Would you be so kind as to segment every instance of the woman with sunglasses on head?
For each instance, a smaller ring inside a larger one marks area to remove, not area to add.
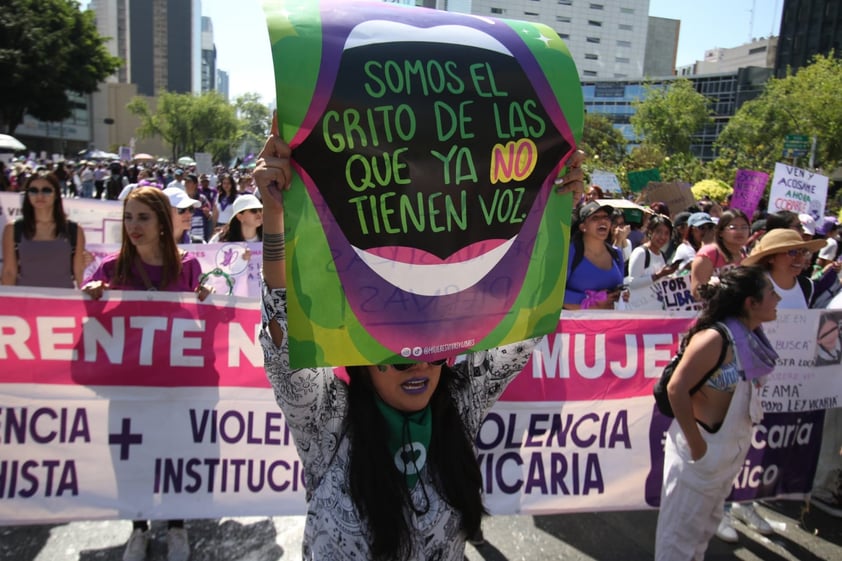
[[[462,560],[467,536],[476,536],[484,510],[481,491],[482,481],[473,443],[483,417],[507,385],[524,366],[537,339],[468,355],[467,360],[452,367],[439,361],[397,365],[388,364],[347,367],[347,381],[340,380],[330,368],[290,369],[288,352],[283,201],[282,192],[290,187],[290,147],[274,132],[259,156],[253,175],[264,206],[263,262],[264,266],[263,327],[260,337],[264,349],[265,367],[303,463],[309,504],[302,549],[304,559]],[[559,188],[581,196],[583,186],[580,158],[576,156]]]
[[[263,221],[263,205],[257,197],[251,194],[244,194],[237,197],[232,206],[233,216],[225,227],[211,239],[211,243],[220,242],[258,242],[262,241]]]
[[[22,206],[22,218],[5,226],[3,234],[3,254],[2,285],[13,285],[64,288],[73,288],[81,285],[85,267],[85,239],[83,229],[66,218],[62,203],[60,183],[53,174],[41,171],[31,175],[25,183]]]
[[[701,298],[699,288],[723,272],[740,264],[745,255],[744,247],[747,242],[750,231],[750,224],[746,214],[737,209],[730,209],[721,215],[715,229],[714,242],[701,247],[694,258],[691,265],[691,287],[692,295],[697,301]]]
[[[131,191],[124,200],[122,242],[120,250],[102,261],[82,290],[94,300],[101,299],[107,289],[124,290],[149,290],[175,292],[194,292],[201,302],[211,292],[200,284],[201,266],[195,257],[178,249],[174,235],[170,201],[165,193],[155,187],[140,187]],[[145,520],[135,520],[123,557],[123,561],[143,561],[146,557],[149,541],[149,523]],[[168,557],[169,561],[186,561],[189,556],[189,543],[183,520],[169,520],[167,533]]]

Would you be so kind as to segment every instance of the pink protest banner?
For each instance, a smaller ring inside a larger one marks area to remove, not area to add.
[[[729,207],[741,210],[751,219],[764,193],[769,176],[766,172],[747,170],[739,169],[736,173],[732,199]]]
[[[256,337],[260,324],[259,303],[252,299],[238,299],[234,307],[224,297],[212,296],[200,303],[194,295],[184,293],[108,291],[101,301],[93,301],[72,290],[40,290],[27,287],[4,287],[0,307],[4,312],[0,319],[0,355],[4,383],[73,384],[91,386],[135,386],[158,387],[210,386],[269,387],[262,373],[262,351]]]
[[[177,518],[302,514],[305,509],[302,469],[283,414],[277,407],[262,366],[259,301],[214,295],[201,304],[191,295],[151,292],[109,292],[103,301],[93,302],[76,291],[1,287],[0,302],[0,524],[42,523],[84,519]],[[540,340],[530,360],[484,421],[476,442],[487,507],[498,514],[635,510],[657,506],[660,488],[663,437],[671,420],[656,414],[650,388],[694,317],[690,312],[662,312],[658,316],[613,312],[565,312],[554,333]],[[759,393],[767,418],[755,428],[751,452],[732,490],[737,500],[776,496],[800,497],[809,490],[821,438],[823,411],[842,404],[842,382],[837,365],[822,361],[816,335],[821,320],[842,321],[842,312],[782,310],[766,332],[781,356],[777,370]]]

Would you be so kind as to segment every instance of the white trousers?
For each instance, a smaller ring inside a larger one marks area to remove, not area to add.
[[[752,423],[749,412],[751,392],[750,383],[743,381],[738,384],[721,427],[714,435],[700,427],[701,434],[707,444],[707,451],[701,459],[693,461],[683,432],[674,420],[667,434],[665,449],[663,481],[656,535],[655,561],[702,561],[709,542],[723,515],[723,504],[750,448]]]
[[[812,495],[824,500],[833,500],[833,494],[842,492],[837,486],[838,471],[842,470],[842,428],[842,408],[834,408],[825,411],[825,416],[820,453],[818,458],[812,493]]]

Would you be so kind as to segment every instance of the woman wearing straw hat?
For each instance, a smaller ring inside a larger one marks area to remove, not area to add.
[[[807,309],[814,297],[814,282],[799,274],[806,263],[810,262],[810,253],[821,250],[825,244],[825,239],[802,241],[801,233],[788,229],[776,229],[764,235],[744,263],[766,263],[769,278],[782,298],[779,308]],[[835,477],[840,468],[839,455],[840,446],[838,432],[841,418],[836,408],[826,411],[822,435],[822,441],[809,504],[837,517],[842,513],[842,491]],[[818,359],[839,358],[827,350],[833,347],[823,340],[823,335],[828,334],[826,316],[820,320],[818,340],[819,355],[817,359],[817,366],[822,364]],[[827,347],[823,348],[823,341]]]
[[[742,265],[763,264],[775,289],[782,298],[779,309],[806,309],[811,307],[813,296],[813,282],[803,276],[799,276],[805,264],[809,262],[812,253],[821,249],[824,245],[824,240],[815,240],[803,241],[802,236],[790,229],[776,229],[766,233],[757,243],[749,256],[743,260]]]

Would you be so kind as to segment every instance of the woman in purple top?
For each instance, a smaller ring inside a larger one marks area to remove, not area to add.
[[[123,230],[122,246],[119,253],[106,257],[82,289],[96,300],[101,297],[104,289],[139,290],[162,290],[174,292],[189,291],[199,293],[201,300],[208,294],[200,286],[201,267],[194,257],[178,250],[173,235],[173,226],[168,198],[161,190],[151,187],[141,187],[132,191],[124,201]]]
[[[204,300],[209,293],[208,289],[200,285],[201,267],[194,257],[179,250],[175,243],[169,198],[160,190],[154,187],[140,187],[130,192],[124,202],[122,247],[119,252],[104,259],[91,278],[81,289],[94,299],[100,299],[106,289],[135,290],[157,290],[173,292],[196,292],[200,301]],[[124,561],[145,559],[149,540],[149,526],[146,520],[133,522],[134,527],[123,557]],[[169,559],[188,559],[189,547],[183,520],[169,520],[167,538]]]
[[[579,208],[576,222],[571,228],[571,240],[568,261],[567,284],[565,292],[563,308],[568,310],[589,309],[613,309],[615,304],[623,295],[624,268],[622,254],[607,241],[610,231],[613,207],[595,202],[590,202]]]

